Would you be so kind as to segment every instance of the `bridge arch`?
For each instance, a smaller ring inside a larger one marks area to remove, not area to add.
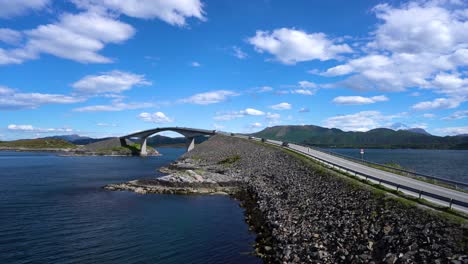
[[[140,156],[147,156],[147,138],[152,135],[161,132],[166,131],[170,131],[178,133],[182,135],[186,138],[186,142],[187,152],[193,149],[195,145],[195,137],[200,136],[215,135],[217,130],[208,130],[192,128],[182,127],[165,127],[161,128],[157,128],[136,132],[119,138],[122,145],[126,145],[126,139],[137,139],[141,144]]]

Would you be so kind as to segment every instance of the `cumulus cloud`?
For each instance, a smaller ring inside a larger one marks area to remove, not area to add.
[[[0,0],[0,18],[11,18],[17,16],[23,15],[30,11],[36,10],[40,10],[46,7],[50,2],[50,0]]]
[[[167,116],[162,112],[156,112],[152,114],[145,112],[138,114],[139,119],[140,119],[147,122],[158,123],[170,123],[174,121],[174,119],[170,118]]]
[[[202,1],[198,0],[173,0],[169,1],[165,0],[72,0],[78,7],[95,10],[98,9],[126,15],[130,17],[145,19],[152,19],[156,18],[166,22],[172,25],[182,26],[186,25],[186,18],[195,18],[203,21],[205,20]]]
[[[328,69],[321,75],[330,76],[345,76],[344,80],[337,83],[337,86],[342,86],[353,89],[363,90],[401,91],[414,87],[432,90],[450,97],[464,97],[468,96],[467,79],[463,78],[462,70],[468,63],[468,25],[466,21],[467,15],[460,15],[460,8],[451,8],[442,1],[418,1],[403,4],[397,8],[386,4],[377,5],[373,10],[380,21],[375,30],[371,35],[371,40],[364,49],[364,54],[360,57],[350,59],[345,63]]]
[[[286,102],[282,102],[284,103],[281,103],[274,105],[271,106],[269,107],[275,110],[288,110],[292,108],[292,105]]]
[[[134,74],[132,73],[114,70],[110,72],[106,72],[99,75],[89,75],[72,84],[72,86],[77,92],[89,94],[119,93],[131,89],[135,86],[144,86],[151,85],[151,82],[147,81],[143,75]]]
[[[190,65],[193,67],[201,67],[202,65],[198,62],[194,61],[193,63],[192,61]]]
[[[83,63],[109,63],[113,60],[103,56],[98,53],[109,43],[120,43],[126,41],[134,35],[135,29],[130,25],[117,20],[113,17],[102,13],[84,12],[85,13],[74,14],[64,13],[56,23],[41,25],[34,29],[23,31],[27,41],[21,47],[6,50],[0,48],[0,64],[21,63],[26,60],[38,58],[42,54],[50,54],[62,58],[72,60]]]
[[[336,97],[333,99],[333,103],[343,105],[356,105],[373,104],[379,102],[388,101],[387,97],[383,95],[379,95],[381,96],[366,97],[358,96],[340,96]]]
[[[340,115],[328,118],[324,122],[325,127],[332,128],[338,128],[342,129],[346,131],[367,131],[375,128],[384,127],[386,123],[396,118],[401,117],[398,115],[394,115],[386,116],[378,111],[363,111],[354,114]]]
[[[11,110],[30,109],[34,109],[39,107],[43,105],[52,104],[69,104],[81,102],[87,99],[80,97],[69,96],[60,94],[28,93],[22,93],[8,87],[0,86],[0,110]]]
[[[222,102],[227,100],[229,97],[238,96],[239,94],[231,91],[225,90],[216,90],[218,91],[214,91],[196,94],[190,97],[183,99],[179,100],[179,102],[184,103],[189,103],[203,105],[213,104]]]
[[[7,129],[11,131],[27,132],[42,133],[52,133],[56,132],[69,133],[73,132],[74,130],[70,128],[38,128],[31,125],[21,125],[11,124],[9,125],[8,125]]]
[[[352,49],[346,44],[335,44],[333,40],[328,39],[326,35],[322,33],[314,33],[310,34],[304,31],[286,28],[280,28],[271,32],[267,31],[256,31],[256,35],[248,39],[249,43],[254,46],[255,50],[260,53],[267,52],[275,56],[275,59],[285,64],[295,64],[299,62],[315,60],[319,60],[323,61],[337,58],[339,54],[352,52]]]
[[[412,109],[424,111],[424,110],[443,109],[449,109],[458,107],[463,100],[459,98],[438,98],[432,101],[426,101],[418,103],[412,106]]]
[[[214,118],[214,120],[219,121],[227,121],[232,120],[237,118],[241,118],[247,116],[261,116],[266,114],[262,111],[255,109],[251,108],[247,108],[245,109],[240,111],[224,112],[217,113],[217,114]]]

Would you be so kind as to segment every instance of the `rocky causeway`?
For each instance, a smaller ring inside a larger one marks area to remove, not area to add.
[[[216,135],[184,155],[178,160],[166,168],[160,170],[168,175],[159,178],[143,179],[104,186],[110,190],[128,190],[140,193],[201,194],[228,194],[237,199],[246,210],[246,221],[257,234],[256,252],[267,263],[468,263],[468,226],[465,220],[457,219],[441,213],[419,207],[411,203],[326,169],[315,163],[277,148],[238,138]]]

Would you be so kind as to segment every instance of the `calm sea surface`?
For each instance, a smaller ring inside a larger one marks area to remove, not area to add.
[[[160,175],[156,169],[171,162],[183,153],[183,149],[160,148],[163,156],[143,158],[133,157],[61,157],[45,153],[26,153],[0,152],[0,263],[260,263],[259,259],[250,255],[255,238],[244,221],[243,211],[236,201],[224,196],[141,195],[129,192],[119,192],[107,191],[101,188],[105,184],[126,181],[139,178]]]
[[[416,172],[463,182],[468,182],[468,150],[430,150],[408,149],[365,149],[364,158],[366,160],[383,164],[390,163],[396,163],[406,168]],[[357,158],[361,159],[360,149],[329,149],[327,150]]]

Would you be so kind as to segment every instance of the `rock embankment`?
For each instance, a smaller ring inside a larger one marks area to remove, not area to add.
[[[324,169],[313,162],[301,159],[279,149],[236,138],[217,135],[183,156],[171,169],[198,172],[202,170],[221,175],[223,181],[234,182],[239,188],[235,195],[246,208],[246,219],[257,233],[257,250],[267,263],[467,263],[467,226],[465,221],[458,222],[430,211],[399,201],[371,188]],[[178,184],[178,177],[165,182]],[[194,179],[199,179],[194,175],[189,175]]]

